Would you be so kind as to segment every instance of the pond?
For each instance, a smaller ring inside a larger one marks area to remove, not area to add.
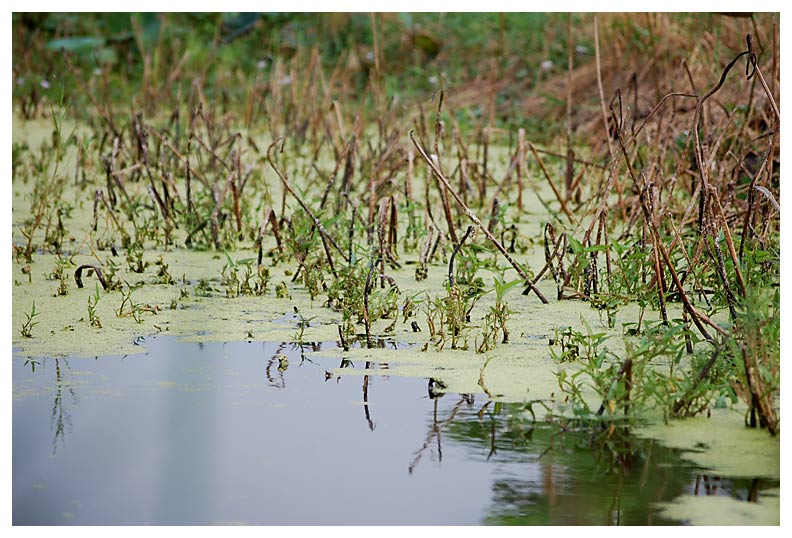
[[[298,345],[254,342],[188,343],[170,336],[140,340],[139,355],[30,360],[18,355],[13,358],[13,525],[129,525],[152,524],[380,525],[575,524],[597,525],[680,524],[665,513],[663,504],[681,498],[713,496],[740,501],[741,506],[780,485],[776,479],[715,477],[657,441],[599,427],[561,428],[558,424],[526,421],[518,405],[495,405],[482,395],[441,394],[429,380],[388,375],[387,364],[349,364],[357,368],[371,367],[372,376],[337,376],[336,342]]]

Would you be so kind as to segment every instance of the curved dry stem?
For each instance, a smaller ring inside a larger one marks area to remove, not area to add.
[[[100,283],[105,291],[107,288],[107,282],[100,267],[93,265],[89,264],[85,264],[78,267],[75,272],[74,277],[78,288],[83,288],[84,286],[82,280],[82,271],[88,269],[92,269],[95,273]]]

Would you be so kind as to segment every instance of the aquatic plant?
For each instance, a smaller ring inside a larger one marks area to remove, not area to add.
[[[25,313],[26,319],[21,328],[20,332],[23,337],[28,338],[32,338],[32,328],[40,322],[35,321],[35,317],[39,315],[40,313],[36,311],[35,302],[32,302],[31,313]]]
[[[479,353],[484,353],[496,347],[498,338],[497,337],[499,330],[502,336],[500,344],[509,344],[509,333],[507,324],[511,311],[508,306],[503,300],[506,293],[511,289],[522,283],[520,280],[514,280],[510,282],[504,282],[502,275],[496,275],[494,278],[494,289],[496,296],[495,304],[490,309],[485,316],[483,326],[483,331],[481,343],[477,343],[476,350]]]
[[[96,307],[100,298],[99,285],[97,284],[95,288],[95,293],[88,297],[88,304],[87,308],[88,314],[88,318],[90,326],[97,328],[102,328],[102,323],[99,317],[96,312]]]

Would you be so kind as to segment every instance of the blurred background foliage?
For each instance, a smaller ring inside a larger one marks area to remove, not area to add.
[[[536,13],[166,13],[13,13],[13,93],[16,105],[41,110],[67,101],[77,111],[93,100],[147,109],[154,100],[162,109],[175,106],[198,81],[206,98],[219,100],[224,107],[244,106],[252,87],[258,86],[264,95],[276,84],[287,85],[311,70],[314,53],[333,99],[375,108],[370,83],[373,74],[389,100],[427,103],[436,90],[445,87],[448,105],[466,109],[458,118],[461,126],[482,122],[509,130],[517,126],[551,135],[563,133],[568,81],[574,85],[573,130],[599,116],[599,98],[594,67],[594,14]],[[602,63],[601,70],[606,101],[634,79],[645,90],[647,110],[667,91],[675,91],[669,79],[680,79],[681,60],[695,57],[701,64],[689,60],[688,73],[701,87],[710,86],[733,55],[744,48],[746,32],[755,34],[764,59],[777,26],[772,13],[737,17],[726,14],[607,13],[598,15]],[[570,50],[575,76],[568,77]],[[303,83],[316,83],[307,75]]]
[[[278,63],[299,62],[307,68],[311,50],[316,48],[326,74],[338,69],[349,86],[344,86],[345,100],[363,95],[375,65],[373,19],[376,23],[382,81],[389,97],[409,98],[430,96],[440,85],[461,86],[492,77],[507,76],[535,83],[550,66],[565,65],[567,14],[525,13],[389,13],[375,14],[330,13],[14,13],[13,18],[13,44],[14,96],[57,101],[65,96],[73,107],[87,102],[73,79],[95,80],[97,89],[119,105],[139,97],[147,77],[161,84],[160,99],[177,99],[194,79],[201,78],[207,98],[219,92],[229,103],[242,98],[247,87],[239,81],[267,80]],[[582,34],[577,51],[586,61],[593,50],[587,34]],[[509,95],[499,96],[502,103]]]

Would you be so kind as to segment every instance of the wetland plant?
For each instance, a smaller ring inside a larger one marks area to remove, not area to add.
[[[122,289],[121,292],[122,299],[119,307],[116,311],[116,316],[120,318],[130,316],[138,323],[142,323],[144,320],[141,313],[144,311],[145,307],[140,304],[133,301],[132,295],[136,288],[134,288],[127,283],[126,289]]]
[[[99,284],[96,284],[95,291],[93,295],[88,297],[88,304],[87,308],[88,312],[88,318],[90,326],[97,328],[102,328],[102,323],[99,317],[96,312],[96,307],[100,298]]]
[[[496,296],[495,304],[491,306],[485,316],[483,325],[482,342],[476,346],[477,353],[484,353],[496,347],[498,339],[498,331],[502,335],[500,344],[509,344],[509,333],[507,325],[510,314],[512,313],[504,299],[505,294],[511,289],[523,282],[519,279],[508,282],[504,282],[503,277],[497,274],[494,278],[494,289]]]
[[[72,265],[71,261],[67,258],[58,255],[55,265],[55,267],[49,276],[50,279],[58,281],[58,287],[55,294],[56,297],[68,295],[68,282],[67,269],[71,267]]]
[[[22,325],[20,332],[23,337],[28,338],[33,338],[32,331],[33,327],[39,323],[38,321],[35,321],[35,317],[39,315],[39,312],[36,311],[35,300],[32,304],[31,313],[25,313],[26,320]]]

